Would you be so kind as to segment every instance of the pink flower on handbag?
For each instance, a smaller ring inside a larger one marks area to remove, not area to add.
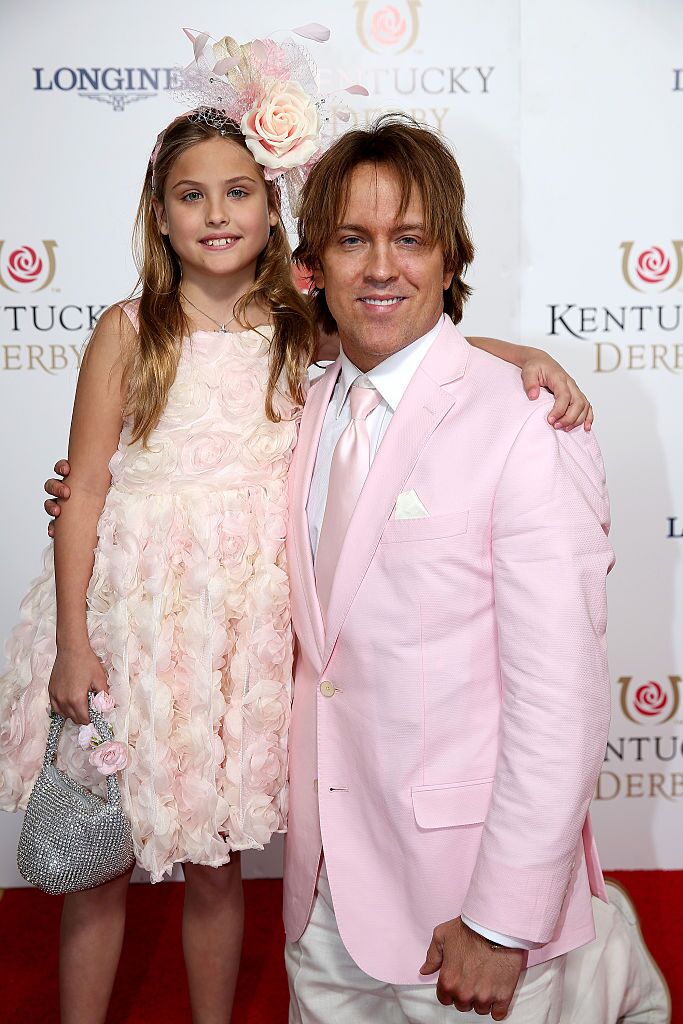
[[[107,741],[98,745],[90,754],[89,761],[100,773],[106,776],[112,774],[125,768],[128,763],[128,752],[125,744],[119,741]]]
[[[78,744],[81,749],[87,750],[101,742],[97,731],[93,723],[80,726],[78,733]]]
[[[99,712],[105,714],[114,710],[116,705],[110,693],[104,690],[97,693],[93,699],[93,707]]]

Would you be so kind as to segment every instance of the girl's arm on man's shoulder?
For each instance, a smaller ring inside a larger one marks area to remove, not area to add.
[[[467,337],[468,342],[475,347],[483,350],[520,368],[522,372],[522,382],[528,398],[533,401],[539,397],[541,388],[545,388],[555,396],[555,402],[547,421],[557,429],[569,430],[583,423],[584,430],[590,430],[594,419],[592,406],[575,381],[554,358],[543,350],[487,337]]]

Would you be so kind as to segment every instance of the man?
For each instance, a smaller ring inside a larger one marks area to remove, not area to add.
[[[568,953],[594,939],[591,894],[605,896],[587,814],[607,738],[609,699],[605,637],[605,578],[612,564],[604,474],[596,441],[587,431],[553,431],[547,426],[548,400],[529,407],[516,370],[469,346],[456,329],[468,291],[461,278],[473,254],[463,215],[464,192],[456,160],[434,134],[402,120],[386,119],[370,130],[350,132],[312,170],[302,198],[298,259],[313,275],[320,326],[339,333],[343,353],[312,390],[304,412],[291,484],[289,555],[294,623],[298,641],[290,746],[291,801],[285,872],[285,914],[292,1022],[345,1024],[495,1019],[578,1024],[563,988]],[[599,999],[582,1010],[581,1024],[608,1022]]]
[[[593,434],[549,430],[547,401],[530,410],[514,370],[468,345],[456,329],[468,291],[461,277],[473,254],[463,215],[464,194],[457,162],[434,134],[393,118],[340,139],[310,173],[301,205],[297,258],[313,275],[320,326],[340,334],[342,356],[313,388],[305,408],[291,490],[289,550],[294,626],[299,643],[290,744],[290,823],[286,847],[285,916],[292,1022],[421,1022],[453,1019],[453,1005],[463,1013],[544,1023],[561,1019],[566,953],[594,939],[590,894],[606,895],[587,813],[605,749],[609,716],[605,583],[613,558],[607,538],[608,508],[601,457]]]

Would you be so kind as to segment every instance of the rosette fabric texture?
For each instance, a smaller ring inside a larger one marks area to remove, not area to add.
[[[287,471],[297,436],[298,410],[281,392],[275,395],[281,422],[269,422],[264,409],[271,327],[235,334],[199,332],[186,339],[165,412],[147,445],[129,444],[130,424],[126,423],[110,466],[112,482],[99,522],[94,567],[87,598],[90,643],[106,669],[114,705],[108,714],[115,740],[127,745],[128,765],[120,774],[123,806],[131,821],[136,860],[157,882],[179,861],[218,866],[229,861],[230,851],[264,847],[274,832],[285,830],[287,813],[287,739],[290,705],[292,643],[285,552],[287,509]],[[0,678],[0,809],[24,808],[41,766],[49,725],[48,681],[55,654],[55,592],[51,547],[45,555],[43,574],[32,584],[8,644],[9,666]],[[105,785],[86,744],[79,745],[79,728],[67,722],[58,757],[71,777],[91,788]]]

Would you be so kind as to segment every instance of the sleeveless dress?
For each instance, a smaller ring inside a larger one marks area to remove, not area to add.
[[[264,411],[271,327],[239,333],[196,332],[185,341],[167,406],[145,449],[140,441],[130,446],[131,423],[124,423],[117,451],[110,460],[111,484],[98,524],[94,566],[87,594],[88,628],[92,648],[103,663],[116,709],[108,715],[116,738],[128,745],[128,765],[119,776],[126,811],[131,820],[137,861],[158,882],[177,861],[219,866],[229,861],[231,851],[264,847],[273,833],[285,830],[287,811],[287,737],[290,707],[292,643],[285,551],[287,472],[296,440],[299,409],[278,390],[274,401],[282,421],[270,423]],[[55,656],[56,606],[52,546],[44,555],[44,570],[22,602],[20,618],[7,643],[9,665],[0,678],[0,809],[24,808],[42,763],[49,722],[48,682]],[[67,721],[58,754],[65,770],[83,784],[102,787],[102,778],[76,743],[78,727]],[[135,305],[124,307],[135,324]]]

